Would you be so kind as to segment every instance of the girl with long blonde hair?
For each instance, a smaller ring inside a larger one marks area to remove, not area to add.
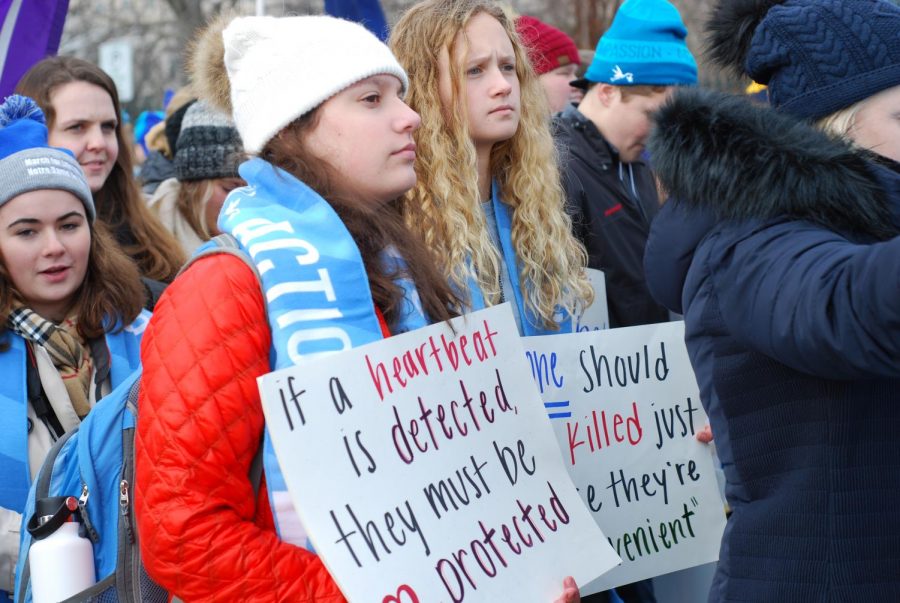
[[[167,290],[145,336],[142,352],[144,371],[136,439],[136,519],[141,534],[141,551],[148,573],[175,596],[191,602],[244,600],[338,603],[345,599],[321,560],[308,549],[312,548],[287,496],[280,469],[266,442],[262,456],[264,485],[254,488],[249,469],[263,438],[265,419],[256,384],[257,377],[295,362],[294,357],[328,349],[335,332],[347,333],[348,348],[452,317],[457,300],[424,244],[405,226],[393,202],[416,181],[414,133],[420,117],[403,102],[408,77],[386,46],[360,25],[325,16],[224,18],[205,29],[192,54],[194,84],[199,96],[231,114],[250,159],[239,167],[249,187],[233,190],[219,216],[218,226],[246,251],[249,243],[258,250],[251,268],[231,252],[208,255],[193,262]],[[302,284],[316,281],[327,284],[326,298],[341,306],[337,312],[317,310],[323,291]],[[569,577],[557,602],[578,602],[577,587]],[[323,66],[317,57],[346,57]],[[418,321],[412,321],[409,306],[417,306]],[[186,370],[200,378],[183,378]],[[300,259],[297,248],[309,253]]]
[[[593,293],[583,271],[587,259],[582,246],[573,238],[560,181],[555,149],[547,122],[547,101],[515,30],[513,17],[489,0],[425,0],[408,10],[393,29],[388,43],[411,77],[407,103],[422,116],[422,125],[415,134],[417,185],[401,199],[401,208],[408,225],[421,234],[437,256],[448,279],[471,311],[511,300],[523,335],[564,330],[576,308],[592,302]]]

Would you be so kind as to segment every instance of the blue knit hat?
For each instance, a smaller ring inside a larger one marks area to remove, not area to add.
[[[617,85],[663,85],[697,84],[697,64],[686,43],[687,30],[676,7],[665,0],[626,0],[619,8],[610,27],[599,40],[594,57],[582,80],[576,80],[576,85],[586,82],[602,82]]]
[[[64,190],[72,193],[84,204],[88,219],[93,221],[96,213],[91,191],[80,166],[68,150],[48,146],[47,141],[48,134],[43,113],[32,99],[17,94],[7,98],[0,107],[0,206],[21,194],[37,190],[50,189]]]
[[[900,85],[900,7],[887,0],[790,0],[769,9],[754,32],[746,58],[746,73],[756,81],[768,85],[770,102],[774,107],[802,118],[819,119],[886,89]]]

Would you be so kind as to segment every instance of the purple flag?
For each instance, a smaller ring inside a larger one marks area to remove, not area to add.
[[[0,100],[12,93],[19,80],[30,67],[43,58],[57,52],[68,7],[68,0],[0,0],[0,21],[3,25],[0,29]]]

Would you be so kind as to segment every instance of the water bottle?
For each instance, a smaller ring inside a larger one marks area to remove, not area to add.
[[[34,539],[29,552],[32,596],[33,603],[58,603],[91,587],[96,583],[92,542],[79,534],[80,524],[75,520],[78,515],[78,500],[74,497],[52,497],[36,501],[35,513],[27,526]]]

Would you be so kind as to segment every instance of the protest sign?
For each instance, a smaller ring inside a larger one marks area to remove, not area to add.
[[[599,270],[587,268],[585,270],[589,281],[594,291],[594,300],[592,304],[577,314],[572,323],[574,333],[609,329],[608,305],[606,295],[605,274]]]
[[[725,523],[724,511],[709,447],[696,441],[694,434],[708,423],[684,343],[683,321],[644,326],[557,336],[523,338],[526,355],[544,400],[545,411],[556,433],[564,461],[587,507],[624,563],[581,590],[585,594],[716,560]]]
[[[562,592],[562,579],[569,574],[583,585],[620,562],[580,499],[567,472],[527,364],[521,342],[508,304],[455,319],[453,331],[443,323],[269,374],[259,380],[266,421],[293,503],[315,548],[350,602],[429,603],[495,600],[548,603]]]

